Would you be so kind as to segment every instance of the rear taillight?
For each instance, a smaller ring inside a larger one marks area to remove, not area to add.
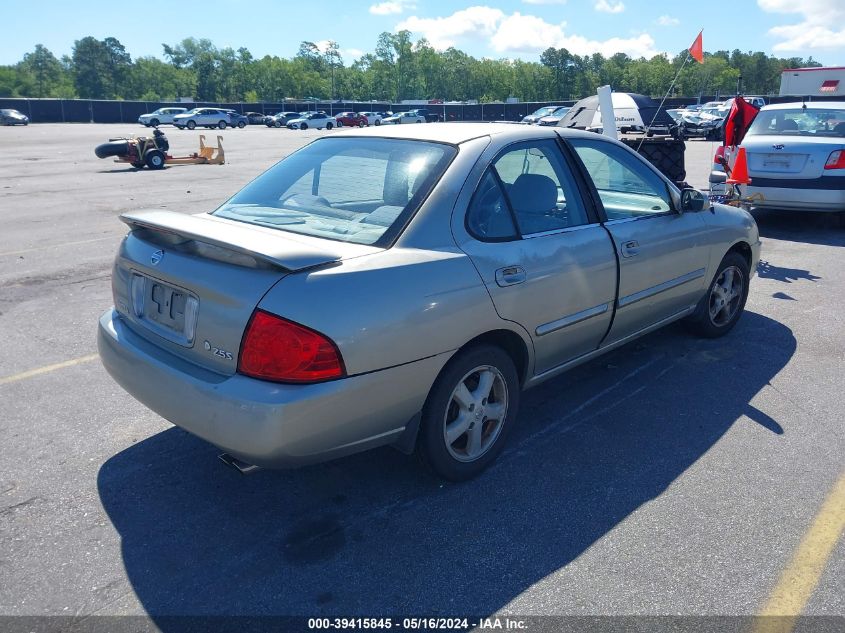
[[[269,381],[302,383],[323,381],[343,377],[346,371],[339,351],[331,340],[315,331],[261,310],[256,310],[248,324],[239,355],[238,371],[245,375]]]
[[[845,150],[838,150],[831,153],[825,164],[824,169],[845,169]]]

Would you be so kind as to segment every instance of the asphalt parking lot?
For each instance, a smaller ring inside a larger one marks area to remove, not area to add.
[[[244,477],[216,460],[217,450],[150,413],[113,383],[94,356],[97,317],[111,305],[110,265],[125,228],[116,217],[127,209],[164,208],[190,213],[212,209],[281,157],[324,132],[253,127],[223,131],[226,165],[173,167],[155,173],[95,158],[93,148],[112,136],[149,131],[137,125],[44,125],[0,129],[0,459],[0,616],[36,616],[149,615],[162,630],[181,630],[171,615],[422,616],[511,615],[746,616],[760,613],[840,617],[826,622],[845,628],[845,540],[836,537],[843,523],[845,328],[845,231],[831,217],[770,212],[757,216],[763,240],[762,261],[742,320],[731,334],[720,340],[696,340],[678,325],[659,331],[526,393],[512,442],[495,466],[477,480],[460,485],[436,482],[412,460],[388,448],[297,471],[263,471]],[[715,143],[688,143],[688,182],[704,187]],[[196,151],[198,132],[167,130],[173,155]]]

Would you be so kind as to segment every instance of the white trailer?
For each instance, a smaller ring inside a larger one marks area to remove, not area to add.
[[[786,69],[782,71],[780,90],[779,94],[783,96],[841,96],[845,99],[845,67],[815,67],[810,68]]]

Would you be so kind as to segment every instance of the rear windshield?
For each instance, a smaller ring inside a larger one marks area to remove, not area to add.
[[[845,109],[805,109],[799,107],[792,109],[764,110],[759,112],[746,136],[779,135],[839,137],[845,137]]]
[[[278,163],[213,212],[217,216],[302,234],[368,245],[382,245],[394,237],[429,193],[456,153],[456,149],[449,145],[418,141],[378,138],[325,138],[312,143]]]

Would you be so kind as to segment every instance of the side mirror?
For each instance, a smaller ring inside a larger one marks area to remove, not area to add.
[[[696,211],[702,211],[706,206],[708,202],[708,197],[698,190],[691,188],[684,188],[681,193],[681,212]]]

